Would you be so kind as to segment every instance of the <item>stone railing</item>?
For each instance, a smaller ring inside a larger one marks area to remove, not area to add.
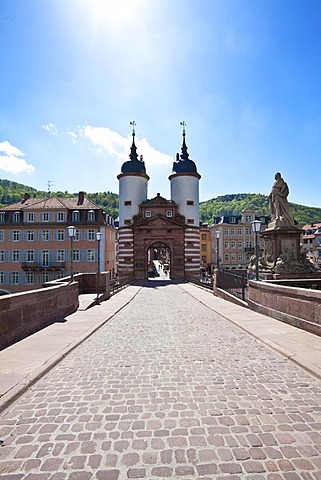
[[[249,281],[248,296],[248,305],[251,309],[310,332],[321,336],[321,279],[297,279],[299,280]]]
[[[18,341],[54,322],[63,320],[65,316],[70,314],[77,310],[78,306],[78,284],[75,282],[71,284],[62,282],[53,286],[25,292],[11,294],[0,297],[0,349]]]

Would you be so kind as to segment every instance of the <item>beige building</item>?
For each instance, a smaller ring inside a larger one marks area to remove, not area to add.
[[[68,235],[67,227],[72,225],[76,227],[76,235],[73,241],[73,273],[84,272],[110,271],[113,277],[115,271],[115,229],[113,225],[113,219],[94,203],[84,196],[82,191],[79,195],[65,198],[56,197],[48,198],[31,198],[27,193],[21,202],[0,208],[0,289],[5,289],[11,293],[38,288],[45,282],[70,275],[71,269],[71,241]],[[97,240],[96,232],[101,232],[100,241]]]
[[[301,251],[307,254],[309,259],[319,266],[320,269],[321,265],[321,223],[315,223],[303,226],[302,228],[304,232],[301,238]]]
[[[267,228],[270,217],[262,215],[261,216],[255,215],[254,211],[250,209],[244,209],[240,215],[226,215],[214,218],[214,224],[209,227],[211,240],[211,246],[212,256],[211,260],[212,268],[216,268],[218,255],[220,267],[228,269],[245,269],[249,265],[251,256],[255,254],[255,235],[252,230],[252,223],[255,219],[261,221],[261,230]],[[262,250],[263,242],[259,239],[259,245]],[[219,238],[217,239],[215,232],[219,232]]]

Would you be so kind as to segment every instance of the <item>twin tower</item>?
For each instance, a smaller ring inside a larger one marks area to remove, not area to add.
[[[129,160],[122,165],[121,172],[118,176],[119,184],[119,203],[118,270],[120,275],[129,275],[136,279],[146,279],[148,270],[151,266],[152,257],[151,252],[166,250],[166,256],[169,267],[171,279],[185,279],[191,276],[199,274],[200,264],[199,231],[199,181],[201,177],[197,171],[196,165],[189,157],[186,141],[185,123],[183,121],[183,140],[180,155],[176,154],[176,160],[173,164],[173,172],[169,177],[171,188],[171,199],[167,200],[159,194],[153,199],[148,200],[147,195],[148,176],[142,156],[138,157],[135,142],[135,129],[132,134],[133,138]]]

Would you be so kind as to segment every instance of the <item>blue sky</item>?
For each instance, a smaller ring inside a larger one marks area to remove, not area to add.
[[[0,177],[46,190],[49,179],[54,191],[118,192],[117,173],[128,158],[131,141],[130,121],[135,120],[138,153],[143,155],[149,177],[149,199],[158,192],[169,199],[169,180],[173,161],[181,146],[181,120],[186,122],[186,139],[190,156],[196,163],[200,174],[200,199],[205,200],[229,193],[254,193],[269,194],[276,170],[280,171],[290,187],[289,201],[311,206],[321,206],[318,181],[321,177],[321,1],[315,0],[0,0]]]

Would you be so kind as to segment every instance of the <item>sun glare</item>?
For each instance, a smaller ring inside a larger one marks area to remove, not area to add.
[[[125,23],[130,20],[135,12],[136,8],[138,2],[134,0],[94,0],[92,3],[96,14],[99,20],[102,20],[115,25],[121,25]]]

